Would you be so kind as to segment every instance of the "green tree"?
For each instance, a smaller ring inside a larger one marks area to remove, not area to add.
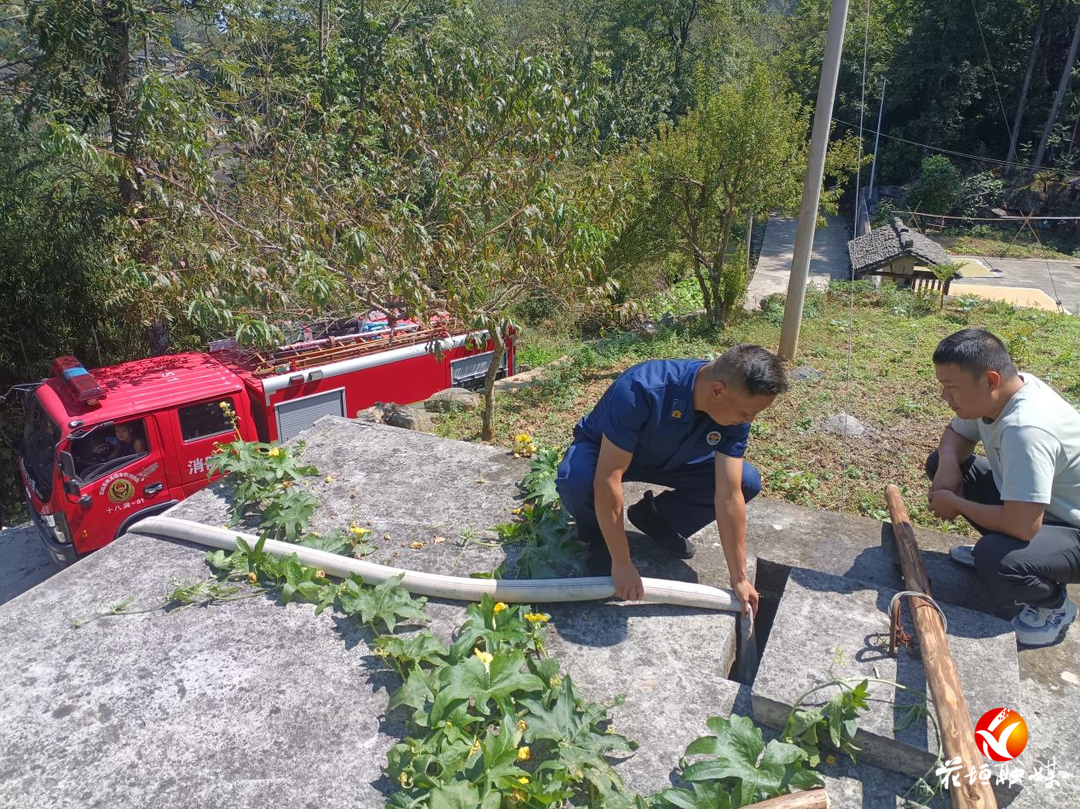
[[[933,155],[924,160],[919,178],[907,196],[906,204],[910,210],[921,213],[946,215],[959,204],[962,195],[963,181],[959,170],[943,155]]]
[[[798,204],[806,151],[807,111],[776,73],[759,64],[741,84],[725,86],[703,98],[677,125],[664,127],[647,151],[651,195],[639,221],[641,228],[633,237],[644,241],[646,255],[677,255],[690,266],[700,288],[709,319],[721,325],[743,294],[749,279],[733,235],[737,225],[776,209],[794,211]]]
[[[402,188],[414,188],[415,205],[393,208],[371,232],[377,242],[398,244],[399,290],[424,306],[444,308],[467,329],[489,333],[495,347],[485,381],[482,436],[493,438],[494,382],[503,357],[508,330],[518,327],[513,315],[519,305],[538,296],[555,298],[568,308],[580,304],[600,284],[594,272],[620,218],[624,196],[593,168],[578,168],[570,161],[581,140],[586,146],[591,138],[592,83],[568,83],[557,68],[539,57],[467,49],[457,50],[449,43],[433,43],[427,54],[427,68],[383,123],[391,154],[387,157]],[[425,110],[423,117],[405,118],[409,110]]]
[[[947,283],[959,276],[963,266],[962,262],[950,261],[939,264],[930,264],[930,270],[941,284],[941,288],[939,302],[939,309],[943,308],[945,294]]]

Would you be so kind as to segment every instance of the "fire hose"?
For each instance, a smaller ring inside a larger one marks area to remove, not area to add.
[[[611,577],[584,577],[553,579],[478,579],[402,569],[267,538],[263,546],[263,551],[279,558],[295,554],[301,563],[342,579],[357,574],[368,584],[377,584],[397,576],[403,576],[401,585],[413,595],[472,601],[480,601],[484,595],[509,603],[550,603],[608,599],[616,595]],[[644,601],[738,613],[742,611],[742,604],[730,590],[701,584],[643,577]],[[189,542],[227,551],[237,550],[239,538],[253,547],[260,539],[253,535],[167,516],[153,516],[139,522],[133,531]]]

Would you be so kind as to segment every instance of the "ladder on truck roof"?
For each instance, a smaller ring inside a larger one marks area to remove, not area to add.
[[[226,344],[211,345],[212,352],[245,368],[258,377],[262,377],[309,369],[337,362],[378,353],[386,350],[444,339],[453,334],[444,325],[425,328],[406,330],[399,329],[329,337],[282,346],[270,351],[263,351]]]

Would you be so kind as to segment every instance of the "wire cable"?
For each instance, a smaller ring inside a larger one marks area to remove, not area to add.
[[[1023,169],[1033,169],[1033,164],[1005,160],[953,150],[881,132],[875,129],[870,129],[866,131],[872,134],[878,134],[883,138],[905,143],[948,155],[1005,166],[1012,166]],[[1076,176],[1077,172],[1062,168],[1038,167],[1039,173],[1049,173],[1067,176]],[[831,120],[836,123],[856,129],[858,125],[838,118],[834,116]]]
[[[888,611],[888,615],[892,615],[897,601],[902,597],[920,598],[924,600],[938,612],[941,618],[943,627],[943,633],[948,634],[948,623],[947,618],[944,612],[937,602],[930,596],[920,591],[912,590],[906,590],[895,593],[891,598]]]
[[[847,491],[847,470],[849,465],[851,437],[847,433],[847,420],[851,418],[850,396],[853,360],[854,300],[855,268],[852,264],[848,293],[847,354],[847,367],[844,384],[845,420],[842,445],[840,477],[841,477],[841,492],[839,509],[841,513],[846,509]],[[858,227],[860,208],[861,178],[861,165],[863,154],[863,126],[865,118],[869,27],[871,14],[871,0],[866,0],[866,9],[864,33],[864,45],[861,84],[861,93],[856,171],[855,202],[855,216],[852,237],[859,238]]]
[[[1000,90],[993,67],[993,63],[989,53],[978,12],[974,0],[970,0],[971,5],[976,22],[982,44],[988,67],[989,68],[1005,126],[1011,143],[1013,134],[1011,126],[1006,112],[1004,106]]]

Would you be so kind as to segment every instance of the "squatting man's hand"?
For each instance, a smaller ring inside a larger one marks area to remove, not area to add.
[[[744,615],[746,610],[746,605],[749,604],[752,609],[755,617],[758,611],[759,595],[753,584],[750,583],[749,579],[744,578],[737,582],[731,584],[737,598],[742,602]]]
[[[928,498],[929,509],[934,515],[941,519],[949,520],[957,518],[961,514],[960,509],[961,498],[954,491],[944,490],[930,491]]]
[[[617,597],[624,600],[635,601],[642,600],[644,596],[644,590],[641,576],[632,562],[613,563],[611,573]]]

